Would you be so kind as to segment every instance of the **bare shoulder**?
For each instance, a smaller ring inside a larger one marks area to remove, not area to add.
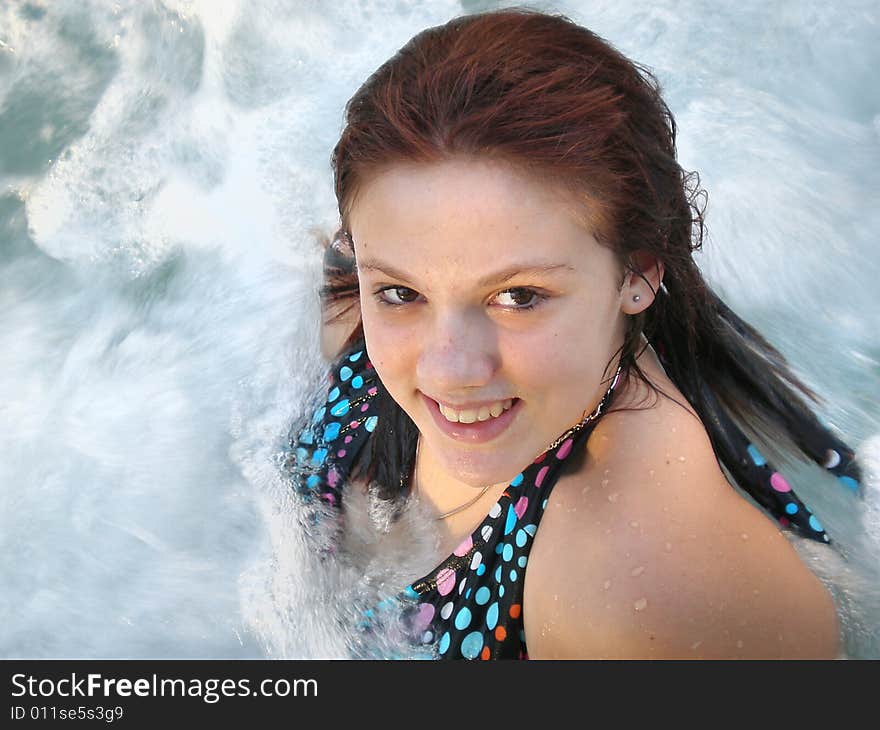
[[[774,522],[732,488],[721,471],[704,428],[696,417],[663,396],[653,407],[638,411],[607,413],[591,435],[584,465],[577,473],[560,478],[551,495],[530,555],[526,576],[523,614],[530,658],[834,658],[840,649],[836,610],[828,593]]]

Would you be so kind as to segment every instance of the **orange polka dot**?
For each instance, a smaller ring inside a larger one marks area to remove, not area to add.
[[[490,658],[490,651],[488,646],[484,646],[481,653],[481,659],[484,660],[489,660]]]
[[[514,604],[509,608],[509,613],[510,617],[515,619],[519,617],[521,612],[521,604]]]
[[[496,640],[500,642],[505,640],[507,635],[506,630],[503,626],[498,626],[495,631],[495,636]]]

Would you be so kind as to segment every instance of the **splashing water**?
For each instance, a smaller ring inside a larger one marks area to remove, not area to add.
[[[0,492],[1,657],[287,657],[410,656],[392,619],[385,634],[366,639],[356,631],[358,611],[421,575],[435,542],[414,508],[392,532],[367,517],[347,526],[347,561],[320,562],[280,460],[287,430],[322,384],[318,323],[321,252],[314,232],[332,230],[336,216],[328,158],[341,126],[343,104],[365,78],[417,31],[460,14],[498,6],[486,2],[362,3],[125,2],[21,0],[0,5]],[[562,4],[554,5],[657,73],[679,126],[679,156],[684,168],[699,170],[710,195],[709,238],[698,262],[722,298],[773,341],[828,404],[821,417],[858,448],[866,473],[865,499],[835,488],[819,469],[793,464],[786,473],[835,539],[836,549],[796,541],[802,556],[831,589],[841,609],[849,657],[880,657],[880,427],[880,312],[872,299],[880,264],[876,248],[880,96],[873,78],[878,63],[876,2],[737,4],[726,10],[706,1]],[[351,494],[351,514],[376,517],[367,495]]]

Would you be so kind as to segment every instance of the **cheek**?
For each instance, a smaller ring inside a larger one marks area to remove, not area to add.
[[[390,326],[381,318],[374,317],[365,312],[362,318],[365,338],[371,361],[378,375],[390,392],[394,393],[396,383],[411,370],[406,344],[407,340],[400,336],[399,329]]]

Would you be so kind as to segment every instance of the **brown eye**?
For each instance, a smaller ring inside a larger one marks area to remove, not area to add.
[[[514,301],[510,304],[503,304],[503,306],[508,306],[517,311],[528,310],[533,308],[546,298],[534,290],[529,288],[518,287],[503,291],[499,296],[507,296]]]
[[[393,286],[380,289],[375,294],[378,302],[391,306],[403,306],[401,305],[412,303],[418,295],[415,291],[406,287],[397,287]]]

